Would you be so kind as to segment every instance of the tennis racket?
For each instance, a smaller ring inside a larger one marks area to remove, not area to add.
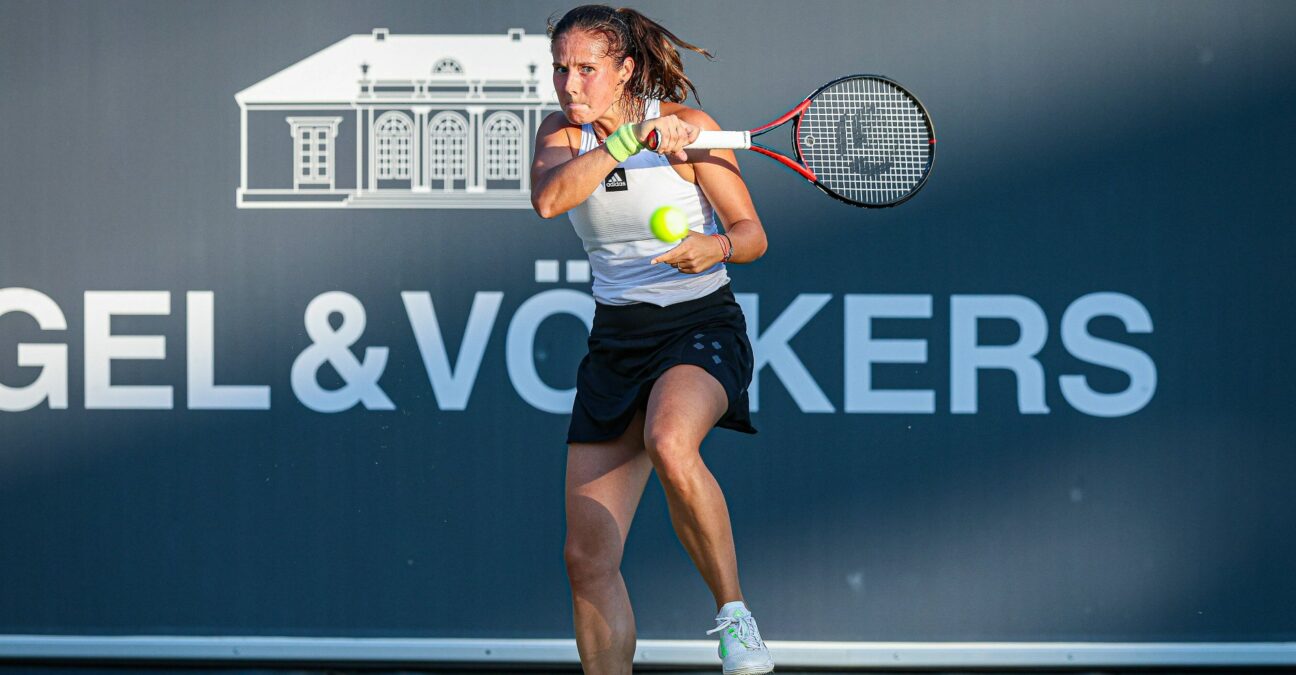
[[[854,206],[876,208],[895,206],[911,198],[926,182],[932,168],[936,140],[931,119],[918,99],[896,82],[878,75],[850,75],[822,85],[787,113],[772,122],[749,131],[701,131],[697,140],[686,147],[700,149],[749,149],[772,158],[801,175],[825,193]],[[790,122],[794,159],[751,140]],[[648,149],[655,150],[659,139],[655,129],[645,142]]]

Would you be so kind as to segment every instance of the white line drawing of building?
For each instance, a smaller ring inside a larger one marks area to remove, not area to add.
[[[371,33],[352,35],[235,94],[240,110],[240,182],[235,194],[238,208],[531,208],[529,174],[532,139],[543,117],[559,108],[548,70],[552,61],[547,36],[528,36],[522,28],[512,28],[502,35],[392,35],[387,28],[375,28]]]

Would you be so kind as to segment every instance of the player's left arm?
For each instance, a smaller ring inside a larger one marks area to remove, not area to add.
[[[740,263],[752,262],[764,254],[767,247],[767,239],[746,185],[741,176],[735,152],[729,148],[705,150],[687,151],[695,169],[697,182],[719,217],[733,243],[733,251],[729,262]],[[704,110],[686,109],[679,114],[684,120],[705,130],[720,131],[720,126]]]

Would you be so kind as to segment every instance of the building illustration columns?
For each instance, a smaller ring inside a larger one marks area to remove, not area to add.
[[[375,167],[375,163],[376,157],[374,149],[373,128],[374,119],[373,112],[373,107],[367,107],[368,122],[363,132],[368,140],[368,149],[366,167],[369,190],[374,191],[377,187]]]
[[[533,118],[539,114],[539,109],[527,107],[518,110],[522,123],[522,136],[520,140],[521,155],[523,166],[520,175],[520,191],[530,191],[530,172],[527,167],[527,163],[531,157],[530,146],[534,137],[533,128]]]
[[[411,190],[417,192],[430,192],[430,181],[427,169],[427,157],[430,151],[428,147],[429,137],[427,124],[431,106],[422,105],[411,107],[415,115],[413,146],[414,156],[411,168]]]
[[[469,133],[472,140],[470,146],[469,179],[466,190],[471,193],[481,193],[487,191],[484,176],[484,156],[485,146],[482,120],[485,110],[485,106],[468,106],[467,111],[469,115]]]
[[[366,147],[365,138],[367,131],[363,122],[363,111],[361,107],[355,106],[355,144],[356,148],[355,161],[355,187],[357,196],[362,195],[365,191],[365,185],[363,181],[364,162],[363,161],[363,149]]]

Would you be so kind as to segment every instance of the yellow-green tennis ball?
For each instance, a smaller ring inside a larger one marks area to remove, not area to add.
[[[668,243],[677,241],[687,236],[689,230],[687,218],[680,208],[672,206],[662,206],[654,211],[650,218],[650,227],[652,232],[658,239]]]

